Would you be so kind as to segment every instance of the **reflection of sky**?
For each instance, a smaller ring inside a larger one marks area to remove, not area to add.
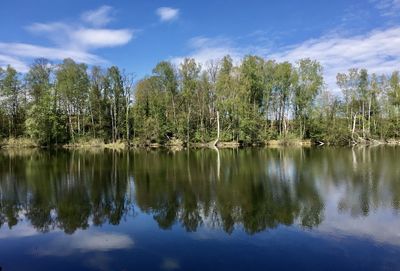
[[[16,225],[11,229],[10,229],[6,226],[2,227],[0,230],[0,240],[4,239],[13,238],[19,238],[35,236],[35,235],[39,234],[38,231],[28,224],[26,223],[20,223]]]
[[[126,234],[113,232],[101,232],[98,227],[88,230],[77,230],[73,235],[68,235],[57,229],[53,230],[47,234],[51,237],[46,239],[46,244],[35,249],[35,255],[44,256],[66,256],[74,253],[85,252],[104,252],[121,249],[128,249],[134,247],[134,242],[133,238]],[[44,235],[39,232],[27,223],[25,221],[16,225],[11,229],[4,227],[0,229],[0,240],[11,239],[17,239],[33,237],[40,237]]]
[[[19,222],[10,230],[5,223],[0,229],[0,266],[2,253],[8,250],[17,259],[22,255],[40,261],[56,258],[61,261],[73,258],[85,261],[85,266],[99,270],[113,270],[113,265],[123,257],[133,262],[140,261],[147,265],[149,261],[158,269],[168,270],[185,269],[186,260],[194,249],[200,257],[211,259],[230,257],[236,253],[251,255],[262,263],[264,253],[279,257],[286,253],[305,258],[335,256],[342,259],[348,256],[365,257],[365,251],[375,247],[379,247],[378,258],[391,258],[391,253],[400,251],[400,218],[391,204],[393,199],[392,183],[387,180],[383,168],[380,175],[364,175],[363,169],[353,169],[358,172],[336,172],[330,175],[322,165],[315,171],[299,167],[291,157],[284,157],[280,160],[271,160],[265,167],[265,173],[269,178],[271,188],[279,192],[282,182],[287,187],[294,204],[298,203],[301,208],[311,206],[308,201],[312,201],[317,194],[323,203],[321,224],[310,229],[301,228],[301,215],[295,225],[282,225],[251,235],[246,234],[243,225],[234,225],[235,230],[230,234],[224,232],[222,226],[207,213],[205,205],[199,202],[196,206],[202,222],[195,232],[187,233],[181,220],[177,219],[169,230],[160,229],[155,219],[155,213],[149,210],[145,213],[141,212],[140,206],[132,206],[136,214],[130,213],[115,226],[110,225],[106,222],[98,227],[89,219],[88,223],[89,227],[85,230],[77,230],[72,234],[65,234],[62,230],[57,228],[58,224],[52,224],[49,233],[43,234],[36,231],[30,224],[24,209],[19,212]],[[135,189],[135,183],[131,175],[125,193],[130,202],[135,202],[135,198],[140,191]],[[208,208],[217,210],[218,204],[215,196],[211,196]],[[298,188],[301,181],[304,189],[313,189],[311,195],[299,195],[305,191]],[[358,253],[354,251],[354,245],[366,249]],[[57,213],[53,209],[50,216],[56,221]],[[240,214],[241,210],[235,209],[233,214]],[[368,194],[367,199],[363,198],[364,193]],[[156,196],[165,196],[162,192]],[[158,203],[150,201],[149,205]],[[12,243],[12,248],[7,247]]]
[[[349,195],[343,187],[330,185],[329,185],[323,187],[321,195],[324,197],[325,206],[324,215],[324,219],[320,225],[313,230],[317,233],[326,234],[333,237],[341,237],[352,236],[370,239],[376,242],[400,246],[400,218],[390,207],[384,206],[380,206],[375,209],[370,211],[367,216],[352,214],[351,210],[346,212],[339,211],[339,206],[344,199],[355,204],[359,203],[358,199],[350,198],[355,195]]]
[[[354,215],[350,210],[342,211],[338,209],[344,198],[349,203],[358,204],[357,194],[349,196],[348,191],[342,186],[337,186],[321,181],[316,185],[324,201],[324,218],[322,223],[308,232],[318,235],[323,235],[334,238],[344,238],[347,236],[352,236],[360,238],[365,238],[378,243],[400,246],[400,217],[394,213],[392,208],[389,206],[382,205],[370,210],[369,214],[365,216],[360,214]],[[110,233],[98,231],[99,228],[95,227],[89,222],[91,226],[89,231],[85,230],[78,230],[72,235],[66,235],[56,228],[51,230],[52,234],[57,233],[57,238],[53,238],[47,245],[47,247],[38,251],[38,255],[52,255],[65,256],[76,252],[105,251],[109,251],[121,249],[128,249],[134,247],[134,241],[129,235],[115,232]],[[23,213],[19,213],[21,221],[11,229],[6,226],[0,228],[0,240],[5,239],[23,238],[32,237],[41,234],[28,223]],[[231,236],[225,234],[222,230],[213,228],[207,217],[202,216],[204,223],[198,230],[191,235],[194,240],[225,240]],[[132,218],[137,225],[141,225],[142,229],[150,231],[154,231],[158,230],[156,224],[151,215],[143,215],[142,219],[136,220]],[[235,229],[241,231],[242,227],[236,224]],[[133,221],[129,221],[128,225]],[[149,224],[153,224],[150,228]]]
[[[78,252],[103,252],[121,249],[127,249],[133,247],[134,243],[131,237],[125,234],[117,233],[108,233],[96,231],[76,231],[72,236],[62,235],[58,235],[55,239],[51,241],[44,247],[35,252],[38,256],[66,256]]]
[[[86,230],[77,230],[72,236],[60,231],[52,231],[47,234],[35,233],[27,223],[19,223],[11,231],[4,227],[0,229],[0,240],[32,239],[31,245],[23,247],[32,249],[25,252],[25,256],[33,257],[31,261],[47,261],[54,258],[61,262],[72,259],[93,270],[113,270],[122,263],[130,267],[137,265],[137,269],[128,268],[125,270],[145,270],[145,266],[153,266],[148,270],[187,270],[188,257],[194,265],[199,258],[203,265],[207,260],[231,257],[236,253],[245,253],[253,256],[260,262],[268,261],[262,254],[281,256],[285,253],[291,253],[304,257],[313,257],[310,253],[310,247],[314,247],[318,253],[326,253],[333,247],[319,245],[315,240],[326,240],[331,244],[335,244],[335,249],[339,249],[342,244],[341,239],[349,236],[363,238],[384,244],[400,245],[398,234],[395,242],[393,237],[399,225],[396,219],[389,210],[382,209],[375,213],[370,213],[368,217],[353,217],[349,214],[337,212],[337,203],[342,195],[340,191],[335,196],[331,189],[330,200],[326,201],[325,219],[319,227],[311,230],[302,231],[296,226],[288,227],[282,226],[250,236],[244,233],[239,224],[230,236],[219,228],[212,229],[205,223],[196,232],[186,233],[178,223],[169,230],[160,230],[156,224],[151,214],[140,213],[133,218],[128,219],[117,226],[105,225],[101,227],[93,226]],[[15,250],[14,253],[24,255],[22,251]],[[129,257],[133,257],[130,263],[125,263]],[[298,251],[304,246],[304,252]],[[380,226],[387,223],[385,227]],[[380,222],[384,219],[385,223]]]
[[[180,267],[179,262],[175,259],[169,258],[165,258],[162,263],[161,265],[161,269],[170,270],[180,269]]]

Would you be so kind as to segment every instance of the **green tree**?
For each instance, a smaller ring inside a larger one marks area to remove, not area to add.
[[[240,109],[239,126],[241,133],[241,138],[247,142],[256,142],[260,141],[260,133],[263,126],[261,125],[263,120],[264,102],[263,96],[265,93],[266,84],[265,86],[264,60],[262,58],[255,56],[246,56],[243,60],[240,69],[239,81],[240,95]]]
[[[107,100],[109,117],[110,121],[111,135],[111,140],[114,142],[124,137],[126,133],[125,120],[126,100],[124,96],[124,87],[122,75],[118,67],[112,66],[107,70],[105,92],[105,96]]]
[[[85,135],[85,115],[87,108],[87,104],[89,88],[89,79],[86,71],[88,67],[84,64],[77,64],[71,59],[66,59],[59,66],[56,73],[56,86],[57,92],[60,98],[60,106],[64,113],[68,118],[69,136],[74,143],[76,134],[79,137]]]
[[[174,67],[170,62],[162,61],[156,65],[156,66],[153,70],[153,74],[157,80],[157,86],[167,101],[168,107],[166,112],[167,116],[166,122],[166,128],[170,134],[176,136],[178,132],[177,128],[177,110],[178,88],[178,80],[176,71]]]
[[[53,85],[51,81],[52,68],[47,59],[37,59],[31,66],[25,77],[26,86],[31,99],[27,113],[26,126],[27,135],[37,140],[41,144],[46,145],[55,144],[63,141],[63,133],[64,135],[63,125],[57,115],[54,107],[55,101],[54,103],[55,96],[52,95]]]
[[[215,94],[216,108],[220,113],[221,131],[222,129],[221,138],[223,140],[238,140],[239,136],[239,101],[240,101],[238,88],[237,87],[237,79],[235,76],[235,68],[233,64],[232,58],[228,55],[223,58],[220,62],[219,67],[216,78]]]
[[[186,142],[189,143],[194,130],[198,127],[196,127],[195,116],[196,112],[194,110],[197,101],[195,99],[199,81],[198,82],[201,66],[196,63],[194,59],[186,58],[182,63],[180,67],[179,72],[181,79],[181,91],[183,106],[182,114],[180,119],[179,132],[181,136],[186,136]]]
[[[18,73],[14,68],[9,65],[6,69],[2,74],[0,81],[0,91],[1,101],[2,107],[6,116],[8,124],[7,135],[9,137],[17,137],[23,135],[24,131],[24,109],[22,105],[22,101],[25,97],[22,91],[21,83],[18,77]]]
[[[299,131],[300,138],[304,138],[306,136],[307,128],[307,122],[310,116],[313,107],[313,103],[316,97],[320,92],[323,86],[323,82],[322,67],[317,61],[313,61],[310,59],[301,59],[297,64],[297,69],[298,81],[294,93],[293,97],[294,115],[296,119]]]

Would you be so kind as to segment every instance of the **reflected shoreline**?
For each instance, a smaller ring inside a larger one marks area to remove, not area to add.
[[[176,152],[162,151],[118,151],[106,150],[86,151],[46,150],[0,151],[0,225],[12,228],[22,221],[28,221],[38,232],[47,232],[58,229],[70,235],[79,229],[85,230],[91,225],[97,226],[105,224],[118,225],[122,219],[134,219],[137,213],[150,214],[161,229],[171,229],[175,224],[190,232],[196,232],[199,227],[218,228],[230,234],[240,226],[248,235],[274,228],[280,225],[296,225],[308,229],[318,228],[325,219],[328,205],[333,205],[337,214],[347,214],[353,217],[367,217],[372,212],[378,212],[380,208],[389,209],[397,215],[400,208],[400,186],[397,179],[400,173],[397,167],[397,149],[393,147],[376,147],[372,148],[327,148],[225,149],[221,150],[205,149]]]

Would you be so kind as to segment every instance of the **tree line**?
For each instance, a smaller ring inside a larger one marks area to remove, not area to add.
[[[337,75],[337,85],[341,92],[327,89],[323,76],[323,68],[319,62],[311,59],[302,59],[294,63],[266,60],[261,57],[248,55],[236,64],[228,55],[218,61],[210,61],[202,66],[193,59],[186,57],[178,67],[167,61],[159,62],[149,75],[139,80],[115,66],[104,68],[97,66],[91,67],[68,58],[59,64],[53,64],[44,58],[35,60],[26,74],[20,74],[12,67],[0,68],[0,138],[29,137],[43,145],[66,144],[94,138],[110,142],[122,141],[137,144],[159,143],[164,144],[176,140],[185,143],[209,142],[218,136],[221,141],[234,142],[245,144],[258,144],[273,139],[307,139],[334,144],[347,144],[365,140],[382,140],[400,137],[400,73],[396,71],[389,75],[369,74],[366,69],[353,69]],[[217,121],[221,130],[217,132]]]

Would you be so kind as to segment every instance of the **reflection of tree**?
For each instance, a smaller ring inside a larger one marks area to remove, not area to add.
[[[40,194],[38,194],[35,198],[31,200],[30,204],[28,204],[28,208],[26,216],[30,221],[33,226],[39,231],[43,232],[47,232],[51,229],[54,224],[54,220],[52,219],[51,212],[51,205],[46,201],[47,199]]]
[[[342,148],[328,149],[319,152],[315,159],[319,161],[318,165],[326,165],[318,169],[314,167],[314,171],[316,176],[324,179],[325,183],[333,184],[336,188],[344,191],[338,205],[339,212],[347,212],[354,216],[366,216],[372,211],[383,206],[387,207],[391,206],[394,210],[399,210],[399,206],[394,203],[398,201],[400,194],[400,189],[398,176],[400,176],[400,169],[398,166],[398,147],[382,147],[362,148],[352,148],[354,149]]]
[[[88,219],[91,211],[90,207],[90,203],[85,190],[81,187],[77,187],[69,190],[70,191],[64,191],[56,206],[58,217],[58,224],[59,228],[63,229],[67,233],[74,233],[75,230],[79,228],[84,229],[88,227]]]
[[[400,170],[396,164],[397,148],[349,149],[264,149],[220,150],[218,157],[214,150],[201,150],[170,153],[161,151],[114,152],[110,151],[87,152],[65,151],[0,154],[0,225],[14,226],[25,216],[37,230],[45,232],[57,227],[68,233],[87,228],[89,224],[100,225],[106,223],[117,224],[132,211],[134,202],[144,212],[152,215],[160,228],[168,229],[178,222],[188,231],[196,231],[201,224],[222,229],[231,234],[237,226],[243,227],[246,232],[251,234],[282,225],[297,223],[304,227],[313,228],[323,221],[324,198],[332,186],[344,192],[338,206],[339,210],[354,215],[367,215],[373,209],[383,205],[399,210],[400,202],[400,186],[396,176],[400,176]],[[130,189],[133,181],[135,185],[134,190]],[[134,191],[132,196],[128,191]]]
[[[223,164],[220,174],[216,166],[218,157],[210,150],[203,150],[186,153],[178,153],[171,157],[158,153],[148,153],[135,159],[134,170],[137,203],[143,211],[155,214],[155,218],[161,228],[168,228],[175,222],[179,221],[188,231],[193,231],[203,223],[214,226],[222,227],[226,232],[231,233],[236,224],[241,224],[247,232],[254,233],[269,228],[273,228],[280,224],[293,224],[297,218],[301,218],[302,225],[311,227],[320,223],[322,219],[323,204],[312,180],[308,181],[304,180],[302,171],[294,169],[291,173],[297,180],[287,179],[293,177],[276,173],[291,171],[288,169],[280,169],[285,166],[281,157],[288,158],[279,151],[251,150],[225,150],[221,151],[221,160]],[[272,162],[276,163],[274,169],[280,172],[268,172],[267,168]],[[191,182],[188,181],[189,175],[188,171],[183,170],[189,163]],[[298,190],[307,190],[305,195]],[[296,184],[289,183],[296,180]]]
[[[129,168],[129,164],[118,164],[119,160],[123,160],[126,154],[110,153],[82,153],[58,151],[57,153],[37,151],[26,156],[12,155],[0,155],[1,164],[0,169],[0,189],[1,193],[0,210],[0,221],[3,225],[6,221],[10,227],[16,224],[22,211],[25,216],[36,229],[43,232],[50,231],[54,226],[62,229],[67,233],[73,233],[78,228],[83,229],[87,228],[91,217],[94,225],[100,225],[106,222],[113,224],[118,224],[124,215],[128,213],[131,208],[132,203],[127,199],[126,194],[128,188],[127,173],[124,167]]]

